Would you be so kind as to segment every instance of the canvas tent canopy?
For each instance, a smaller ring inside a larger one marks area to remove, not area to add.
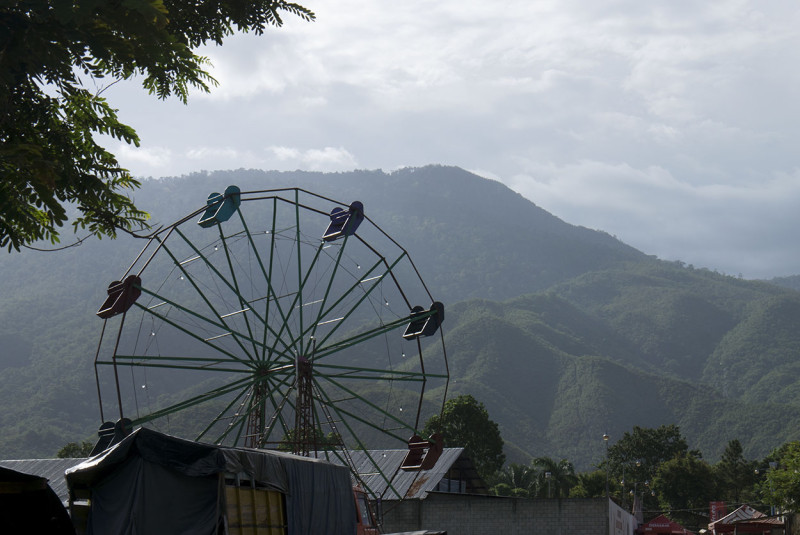
[[[66,476],[71,502],[90,499],[91,507],[85,533],[164,534],[182,533],[205,534],[224,533],[226,524],[225,481],[245,480],[262,489],[277,491],[285,496],[287,535],[326,534],[355,534],[355,514],[350,473],[346,467],[275,451],[224,447],[187,441],[141,427],[109,449],[68,470]]]

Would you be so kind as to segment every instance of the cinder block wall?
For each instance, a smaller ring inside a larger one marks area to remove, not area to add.
[[[384,504],[384,519],[383,532],[388,533],[421,530],[446,530],[449,535],[483,535],[497,533],[508,535],[608,535],[607,521],[608,517],[606,498],[588,499],[530,499],[439,493],[430,493],[425,500],[406,500],[397,505],[389,503]]]

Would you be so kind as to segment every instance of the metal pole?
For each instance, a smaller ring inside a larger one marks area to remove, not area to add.
[[[606,478],[605,492],[607,500],[609,497],[609,468],[608,447],[609,435],[604,433],[603,438],[606,448],[606,468],[605,466]]]

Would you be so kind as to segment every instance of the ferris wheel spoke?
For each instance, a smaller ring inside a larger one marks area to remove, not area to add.
[[[230,353],[225,351],[218,346],[209,343],[215,339],[221,338],[230,335],[237,339],[242,339],[248,341],[254,345],[263,347],[261,343],[233,329],[223,321],[226,316],[222,316],[221,323],[214,320],[187,308],[161,295],[143,287],[138,287],[143,292],[156,298],[161,301],[154,306],[147,307],[137,302],[136,306],[196,339],[208,344],[216,350],[223,353],[232,358],[244,362],[245,360]],[[224,332],[220,335],[208,338],[203,338],[198,336],[194,333],[170,319],[165,314],[161,314],[154,310],[164,305],[169,305],[178,309],[183,312],[216,328]],[[241,344],[237,345],[252,359],[252,355],[245,350]],[[283,353],[275,351],[273,352],[279,355]],[[285,347],[285,351],[290,348]]]
[[[346,313],[341,317],[341,321],[337,321],[330,331],[324,336],[320,342],[322,346],[342,325],[346,323],[346,319],[355,312],[364,300],[368,298],[371,294],[380,284],[383,280],[391,271],[403,257],[405,253],[396,259],[394,263],[390,266],[387,265],[388,269],[383,273],[377,276],[372,284],[355,303],[350,306]],[[346,297],[342,296],[332,307],[331,309]],[[364,281],[358,281],[354,287],[363,282]]]
[[[293,315],[297,314],[299,322],[298,330],[303,334],[303,310],[305,305],[303,302],[303,292],[310,276],[312,274],[319,259],[324,244],[322,241],[317,248],[314,256],[310,264],[303,274],[302,266],[298,266],[298,288],[290,305],[287,315],[282,318],[283,322],[280,330],[276,336],[276,342],[281,339],[281,335],[286,331],[290,341],[288,345],[294,348],[299,348],[298,353],[302,354],[304,350],[302,334],[296,337],[290,332],[290,325]],[[298,263],[301,261],[298,251]]]
[[[329,275],[325,291],[320,303],[318,315],[311,325],[310,337],[314,339],[316,330],[321,321],[334,281],[336,278],[348,240],[349,236],[345,236],[341,246],[340,246],[333,266],[333,270],[330,276]]]
[[[196,259],[201,259],[207,267],[211,269],[219,276],[219,273],[213,265],[186,237],[179,228],[175,227],[175,233],[183,239],[192,249],[195,252],[196,256],[190,259],[183,261],[179,261],[178,259],[164,242],[161,243],[162,248],[172,260],[175,265],[189,282],[196,292],[209,308],[214,315],[227,325],[223,314],[220,314],[215,307],[199,287],[191,274],[185,267],[187,263]],[[247,351],[239,339],[234,338],[235,342],[239,345],[242,351],[247,355]],[[189,309],[180,308],[185,311]],[[202,317],[202,315],[196,314],[195,315]]]
[[[227,417],[225,416],[236,403],[250,391],[245,388],[239,390],[239,392],[218,414],[197,436],[195,440],[199,441],[219,422],[227,418],[232,419],[229,423],[228,428],[234,425],[236,421],[235,417],[239,414],[235,414],[231,417]]]
[[[317,327],[334,323],[339,324],[345,319],[345,315],[340,317],[323,321],[323,319],[329,315],[333,311],[349,296],[354,294],[360,286],[365,282],[382,278],[382,274],[372,278],[370,276],[383,262],[380,259],[367,270],[363,278],[355,281],[350,287],[346,289],[338,299],[326,309],[322,306],[316,320],[312,323],[312,328],[301,334],[301,336],[307,336],[310,332],[313,337]]]
[[[213,367],[214,364],[218,364],[227,363],[227,361],[216,359],[204,359],[188,357],[155,357],[123,355],[115,355],[114,358],[120,362],[115,363],[120,366],[133,367],[153,368],[176,369],[199,371],[244,373],[252,373],[251,368],[225,368]],[[114,362],[106,361],[98,361],[97,365],[114,365]],[[182,362],[186,362],[187,364],[174,364],[173,361]],[[201,363],[193,365],[188,363],[192,362]]]
[[[213,343],[214,340],[231,335],[235,341],[240,337],[245,337],[241,334],[229,329],[226,325],[217,323],[203,316],[182,308],[186,313],[198,319],[200,319],[224,331],[222,334],[213,337],[203,338],[165,315],[157,312],[151,307],[147,307],[137,302],[134,304],[146,313],[159,319],[192,338],[198,341],[220,353],[223,354],[236,361],[244,363],[249,361],[232,353]],[[176,306],[180,306],[167,300],[165,302]],[[156,295],[148,291],[143,288],[142,291]],[[251,358],[248,360],[252,360],[252,356],[248,354]]]
[[[267,353],[267,336],[270,332],[278,339],[277,333],[272,330],[269,323],[270,317],[270,302],[274,303],[275,308],[280,316],[283,323],[286,323],[286,316],[283,311],[277,294],[272,284],[273,263],[274,255],[269,254],[269,269],[265,267],[264,262],[254,240],[243,214],[241,210],[237,210],[251,249],[254,254],[267,285],[266,304],[264,312],[262,342],[261,360],[265,360]],[[275,250],[276,207],[276,202],[273,198],[272,227],[270,233],[270,252]]]
[[[345,410],[332,401],[325,391],[315,379],[314,383],[318,394],[317,399],[335,413],[340,421],[348,431],[349,435],[356,441],[358,448],[363,451],[376,471],[385,482],[387,490],[391,489],[399,499],[403,497],[399,493],[393,486],[391,481],[380,468],[367,447],[359,438],[358,433],[354,432],[347,419],[343,417],[345,415],[379,430],[384,433],[385,430],[378,428],[368,421]],[[405,439],[398,437],[394,437],[401,441],[405,441]],[[374,493],[372,489],[368,489]]]
[[[275,308],[280,316],[281,324],[287,324],[287,320],[288,312],[284,311],[274,285],[274,275],[275,253],[277,246],[276,242],[277,236],[276,230],[277,224],[277,200],[273,198],[272,225],[270,236],[270,245],[269,266],[268,275],[266,280],[268,289],[267,296],[268,297],[265,309],[265,319],[264,323],[268,328],[277,341],[280,337],[270,326],[270,295]],[[267,346],[267,333],[265,330],[264,335],[264,339],[265,349]]]
[[[417,372],[398,370],[391,370],[350,366],[323,364],[315,363],[314,368],[317,373],[320,369],[332,371],[328,373],[318,373],[318,375],[331,378],[364,379],[371,380],[423,382],[430,378],[447,378],[442,374],[426,374],[422,372]]]
[[[157,419],[205,402],[235,391],[253,379],[249,376],[223,386],[216,388],[204,393],[155,411],[133,421],[133,425],[137,425]]]
[[[290,350],[290,348],[271,327],[264,317],[263,319],[253,307],[251,303],[243,299],[235,286],[229,282],[217,268],[206,257],[180,230],[176,228],[176,234],[182,238],[194,252],[196,256],[188,260],[201,259],[206,267],[213,272],[217,279],[223,283],[230,291],[236,295],[242,309],[233,313],[225,314],[220,314],[214,306],[197,285],[190,273],[183,267],[187,261],[181,262],[176,257],[168,248],[164,247],[164,249],[176,265],[190,282],[198,294],[214,314],[217,317],[227,326],[226,318],[240,312],[251,312],[261,325],[275,336],[276,340],[284,343],[284,350]],[[242,345],[240,340],[235,341],[240,347],[245,354],[247,351]],[[274,297],[276,304],[278,301],[278,296]],[[248,321],[246,315],[244,321]],[[262,349],[267,347],[263,344]],[[269,294],[267,300],[269,303]]]
[[[220,238],[228,265],[234,293],[238,299],[241,309],[245,310],[250,308],[248,301],[242,295],[236,271],[233,266],[230,252],[226,238],[222,230],[222,226],[219,224],[217,225],[219,232]],[[252,345],[253,352],[252,354],[255,359],[259,353],[254,342],[254,336],[250,321],[248,314],[244,313],[243,317]]]
[[[324,358],[371,339],[403,327],[408,324],[410,317],[398,319],[375,328],[357,334],[345,339],[339,340],[329,346],[317,346],[315,353],[315,360]]]
[[[284,418],[284,406],[288,403],[291,407],[295,406],[290,402],[290,397],[294,390],[288,383],[294,379],[287,375],[283,380],[273,385],[273,388],[268,389],[268,395],[274,411],[269,419],[269,424],[264,428],[263,435],[261,439],[264,444],[268,443],[277,423],[282,428],[285,434],[292,428],[287,423]],[[280,403],[276,403],[274,394],[281,386],[285,387]]]
[[[241,403],[239,410],[233,416],[229,417],[231,421],[222,433],[217,436],[216,442],[221,443],[229,436],[234,429],[236,430],[234,444],[239,442],[252,414],[257,411],[256,402],[254,392],[255,388],[255,384],[251,384],[248,390],[247,399]]]
[[[332,384],[341,391],[346,393],[353,398],[363,403],[373,410],[397,424],[398,428],[404,428],[413,433],[417,432],[411,425],[381,408],[361,395],[332,378],[327,376],[319,376]],[[336,406],[335,410],[340,411],[372,428],[380,431],[385,434],[387,434],[400,441],[404,442],[408,439],[400,436],[391,431],[389,431],[368,420],[362,416],[346,409],[340,406]],[[315,385],[320,383],[315,380]],[[320,391],[325,391],[320,386]]]

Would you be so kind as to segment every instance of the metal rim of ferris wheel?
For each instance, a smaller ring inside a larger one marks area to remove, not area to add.
[[[97,313],[104,321],[95,364],[101,419],[105,419],[103,391],[112,387],[120,419],[130,418],[132,425],[146,425],[171,432],[192,433],[195,440],[234,446],[283,449],[304,455],[334,457],[352,468],[355,476],[374,497],[399,496],[379,459],[371,458],[370,447],[409,447],[403,469],[417,469],[434,461],[441,449],[441,438],[420,439],[423,414],[441,414],[447,394],[449,375],[443,332],[444,307],[432,297],[406,250],[365,215],[361,202],[347,204],[298,188],[243,192],[231,185],[222,193],[211,193],[205,206],[149,236],[145,246],[120,279],[109,284],[107,299]],[[363,449],[367,464],[356,470],[349,451]],[[378,476],[380,492],[364,484],[364,472]],[[100,380],[109,373],[113,370],[113,381]],[[109,320],[120,324],[107,329]]]

